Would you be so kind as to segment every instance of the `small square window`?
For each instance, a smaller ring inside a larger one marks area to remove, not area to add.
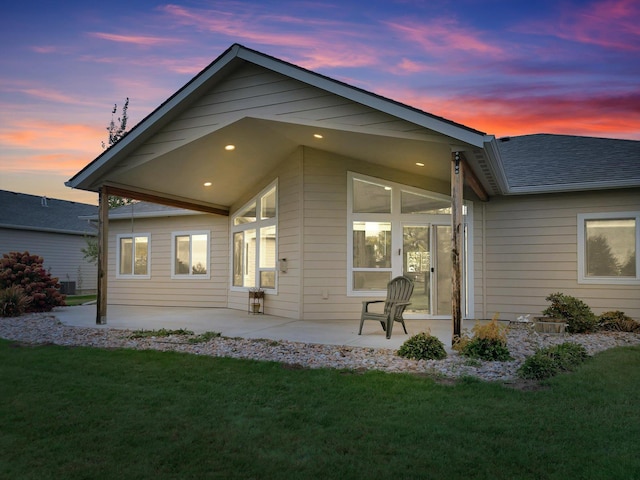
[[[636,216],[630,213],[608,214],[582,214],[578,216],[578,242],[579,280],[583,283],[637,283],[640,279],[637,253],[639,240],[639,233],[640,215]]]

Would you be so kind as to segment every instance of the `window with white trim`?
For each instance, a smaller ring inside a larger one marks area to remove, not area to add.
[[[210,243],[210,231],[185,231],[185,232],[172,232],[172,278],[209,279],[210,277],[209,261]]]
[[[277,286],[277,181],[264,190],[236,213],[232,219],[232,287],[253,288],[259,287],[264,289],[275,290]]]
[[[348,271],[348,296],[366,296],[385,293],[387,282],[395,276],[412,271],[405,254],[399,254],[409,249],[403,243],[403,235],[411,225],[436,227],[451,226],[451,200],[448,196],[411,187],[386,180],[349,172],[348,177],[348,255],[347,259]],[[470,263],[472,261],[470,236],[472,231],[467,228],[467,223],[472,224],[472,213],[466,201],[463,210],[465,227],[464,269],[471,272]],[[426,258],[432,256],[433,252],[413,252],[410,260],[424,263]],[[465,275],[465,296],[472,286],[468,283],[472,280]],[[415,230],[425,234],[426,229],[420,228]]]
[[[609,212],[594,214],[578,214],[578,283],[609,284],[640,284],[640,262],[637,253],[640,248],[640,212]]]
[[[150,233],[133,233],[129,234],[117,234],[117,250],[116,254],[117,262],[116,278],[150,278]]]

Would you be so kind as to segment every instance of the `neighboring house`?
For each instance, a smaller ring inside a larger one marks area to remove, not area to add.
[[[96,237],[96,228],[86,220],[80,220],[81,216],[96,215],[97,206],[7,191],[0,190],[0,254],[25,251],[43,257],[45,267],[61,284],[61,292],[70,294],[96,291],[97,270],[95,265],[85,260],[81,250],[87,246],[86,237]]]
[[[266,290],[266,312],[296,319],[358,319],[363,298],[383,297],[387,280],[404,273],[417,282],[408,318],[451,318],[452,258],[452,184],[458,164],[467,182],[464,193],[462,301],[465,318],[488,318],[498,311],[501,318],[512,319],[522,314],[539,314],[548,305],[544,297],[559,291],[581,298],[597,312],[618,309],[640,319],[640,142],[558,135],[530,135],[501,139],[396,102],[235,44],[112,147],[67,182],[70,187],[135,198],[209,213],[154,206],[145,202],[110,213],[109,229],[108,302],[116,304],[247,308],[247,291],[258,286]]]

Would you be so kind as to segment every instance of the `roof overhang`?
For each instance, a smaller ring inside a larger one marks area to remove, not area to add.
[[[487,191],[493,192],[489,171],[479,168],[474,159],[482,157],[488,137],[481,132],[365,91],[238,45],[234,45],[135,127],[122,139],[70,179],[66,186],[97,192],[102,186],[187,201],[225,210],[239,198],[239,186],[253,185],[299,147],[309,147],[443,181],[450,182],[450,159],[452,151],[464,151],[477,178]],[[411,130],[388,131],[370,125],[357,127],[326,121],[320,122],[263,115],[241,115],[199,132],[197,138],[176,148],[163,151],[160,145],[155,152],[141,151],[141,147],[202,95],[244,63],[249,62],[409,123],[416,127]],[[224,151],[224,146],[230,144],[237,146],[233,152]],[[415,163],[424,163],[426,168],[421,170]],[[316,139],[315,134],[321,134],[324,138]],[[205,187],[204,182],[212,182],[211,186]]]

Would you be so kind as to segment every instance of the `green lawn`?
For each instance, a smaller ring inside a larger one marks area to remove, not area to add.
[[[65,297],[65,302],[67,306],[74,306],[81,305],[88,302],[96,300],[97,296],[95,294],[91,295],[69,295]]]
[[[410,375],[288,368],[279,364],[206,357],[167,352],[21,346],[0,339],[0,479],[199,479],[203,478],[360,479],[640,479],[640,347],[612,349],[588,361],[573,374],[554,377],[542,390],[524,391],[467,379],[454,385],[439,384],[428,378]]]

